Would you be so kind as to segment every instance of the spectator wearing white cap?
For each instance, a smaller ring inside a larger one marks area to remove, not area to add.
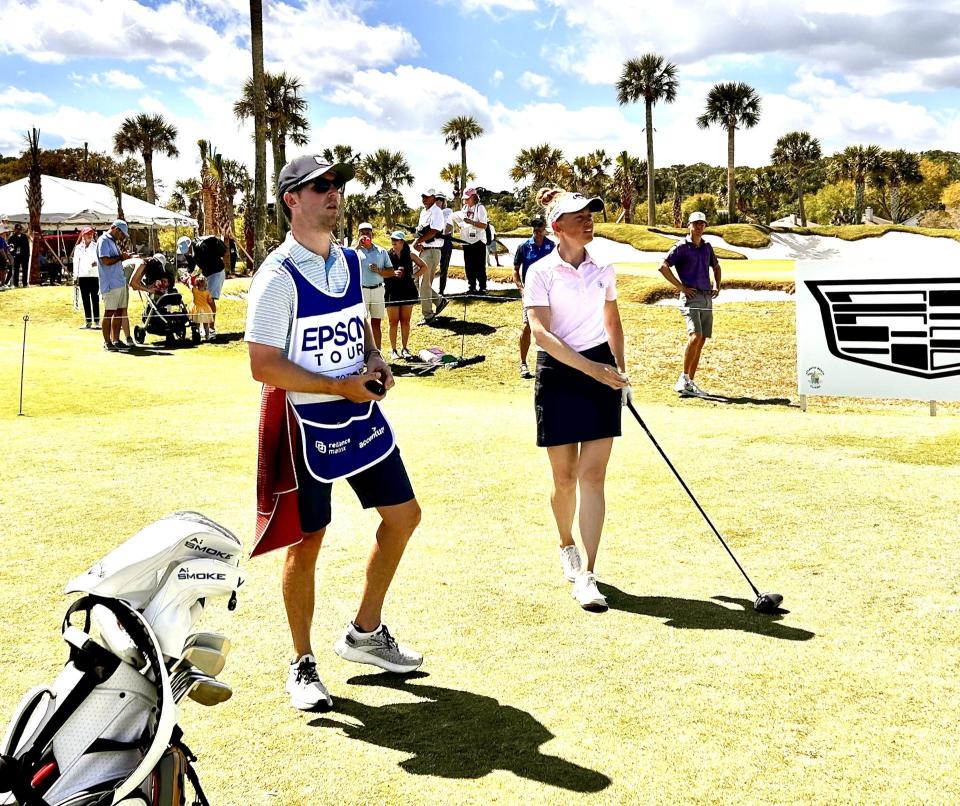
[[[10,282],[10,277],[12,273],[12,257],[10,248],[7,239],[10,235],[10,227],[4,222],[0,221],[0,288],[8,286]]]
[[[124,260],[128,260],[131,256],[121,245],[128,236],[128,227],[125,221],[118,219],[113,222],[109,228],[97,241],[98,274],[100,293],[103,300],[104,310],[102,321],[102,331],[105,350],[115,351],[126,346],[120,339],[121,326],[127,315],[128,295],[128,288],[122,265]]]
[[[462,197],[464,205],[461,211],[462,224],[459,237],[465,242],[463,248],[466,279],[468,284],[468,293],[486,293],[487,277],[486,273],[487,257],[486,230],[488,219],[485,208],[480,202],[477,190],[471,187],[465,190]]]
[[[573,582],[572,595],[585,611],[606,611],[606,599],[598,590],[594,571],[605,515],[604,478],[614,439],[621,434],[621,405],[630,393],[626,374],[624,337],[617,301],[615,274],[612,264],[597,265],[585,247],[593,240],[593,213],[603,209],[603,201],[554,188],[543,188],[536,199],[546,207],[546,219],[558,240],[557,248],[533,264],[527,273],[522,296],[538,351],[535,393],[537,446],[546,447],[553,474],[552,507],[559,533],[561,568],[567,580]],[[579,487],[579,530],[586,557],[585,566],[572,536]]]
[[[690,214],[688,222],[689,235],[671,248],[659,270],[666,280],[679,290],[680,309],[685,319],[688,339],[684,352],[683,369],[673,389],[683,396],[702,396],[708,394],[695,384],[694,379],[706,339],[712,337],[713,321],[713,299],[719,295],[721,280],[721,267],[711,244],[702,238],[707,223],[705,213],[697,211]],[[710,274],[712,268],[715,284],[711,285]]]
[[[381,322],[386,316],[384,278],[384,272],[390,272],[392,277],[392,263],[386,251],[373,242],[373,225],[368,222],[361,222],[358,227],[358,237],[356,252],[360,262],[362,294],[376,347],[380,351],[382,344]]]
[[[440,266],[441,252],[445,222],[442,210],[436,203],[436,191],[432,188],[427,188],[421,195],[423,206],[419,216],[416,233],[417,237],[412,248],[418,252],[426,267],[416,278],[423,318],[420,324],[426,324],[446,306],[446,300],[441,298],[433,289],[432,285],[435,274]]]
[[[90,226],[86,226],[81,229],[80,237],[75,246],[72,258],[73,284],[78,287],[83,306],[85,320],[83,328],[90,329],[100,326],[98,264],[94,229]]]

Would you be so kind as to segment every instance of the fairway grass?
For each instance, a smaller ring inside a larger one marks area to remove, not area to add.
[[[234,699],[213,709],[186,703],[181,722],[211,803],[221,806],[390,803],[956,803],[960,798],[960,689],[959,406],[946,403],[932,419],[923,403],[814,399],[807,414],[796,406],[793,306],[789,303],[724,305],[717,312],[717,338],[704,349],[702,384],[741,402],[726,404],[679,399],[671,392],[684,336],[677,311],[634,303],[624,276],[621,303],[628,341],[628,364],[640,413],[761,590],[782,592],[787,613],[769,617],[753,613],[749,588],[636,423],[626,414],[607,478],[607,518],[598,571],[612,608],[600,616],[579,610],[559,572],[546,455],[535,447],[531,384],[515,374],[516,302],[473,303],[437,328],[414,328],[411,348],[435,343],[453,352],[487,356],[484,362],[428,378],[401,378],[385,402],[424,514],[388,598],[385,619],[397,637],[425,654],[423,672],[404,681],[340,660],[331,646],[354,613],[375,522],[343,483],[334,486],[334,518],[321,553],[314,643],[320,676],[336,700],[331,714],[303,714],[288,707],[283,688],[291,652],[279,589],[282,553],[244,562],[238,610],[228,613],[225,599],[211,602],[198,627],[226,633],[235,645],[221,678],[234,685]],[[196,509],[228,526],[251,547],[258,394],[240,338],[246,281],[229,281],[218,326],[225,344],[133,355],[103,353],[98,334],[77,329],[67,287],[0,294],[0,440],[9,454],[0,495],[4,527],[0,554],[0,718],[5,722],[28,687],[52,681],[67,656],[59,633],[66,583],[145,524],[175,509]],[[23,313],[29,313],[24,418],[17,415]]]

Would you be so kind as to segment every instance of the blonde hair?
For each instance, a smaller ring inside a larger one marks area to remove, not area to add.
[[[564,193],[568,193],[563,188],[555,187],[544,187],[539,190],[536,197],[536,202],[545,208],[547,218],[550,219],[550,212],[557,203]]]

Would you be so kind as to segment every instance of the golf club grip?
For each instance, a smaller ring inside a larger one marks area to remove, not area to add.
[[[635,408],[632,402],[628,400],[627,406],[635,418],[647,435],[693,503],[697,508],[715,535],[721,543],[756,595],[760,595],[759,591],[753,583],[707,514],[655,438]]]
[[[369,380],[364,384],[366,389],[367,389],[374,394],[383,396],[386,391],[384,384],[378,380]]]

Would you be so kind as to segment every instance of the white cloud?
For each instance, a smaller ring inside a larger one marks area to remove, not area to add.
[[[146,113],[151,114],[164,115],[168,120],[174,118],[169,109],[159,98],[148,94],[139,98],[137,102],[139,109]]]
[[[0,89],[0,106],[53,106],[53,101],[43,93],[22,90],[16,87],[8,86],[5,88]]]
[[[499,69],[496,69],[490,78],[490,82],[495,86],[499,85],[502,81],[504,77],[503,71]]]
[[[552,81],[548,76],[541,75],[530,71],[524,71],[522,75],[518,78],[518,84],[526,89],[534,91],[537,96],[541,98],[547,98],[556,94],[556,90],[553,86]]]
[[[99,75],[99,81],[96,83],[101,83],[111,88],[130,90],[138,90],[146,88],[144,83],[137,77],[119,70],[109,70]]]
[[[159,75],[171,81],[179,81],[182,79],[176,69],[168,65],[162,64],[152,64],[147,67],[148,71],[157,75]]]

